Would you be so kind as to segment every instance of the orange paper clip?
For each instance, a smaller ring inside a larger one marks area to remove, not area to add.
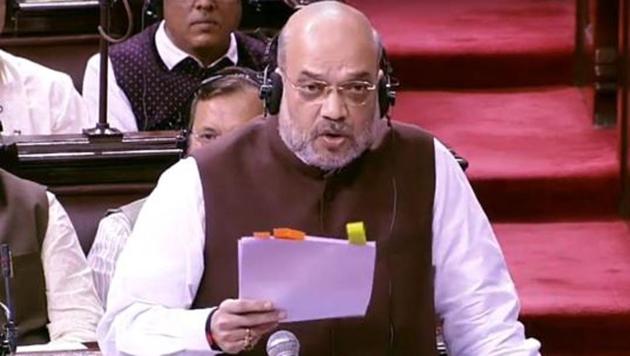
[[[275,228],[274,230],[273,228],[273,233],[274,237],[278,239],[297,240],[304,240],[305,238],[305,233],[301,231],[293,229],[287,228]]]

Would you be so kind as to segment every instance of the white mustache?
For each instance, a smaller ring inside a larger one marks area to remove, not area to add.
[[[351,136],[352,136],[352,127],[346,123],[340,122],[323,122],[325,123],[318,124],[313,132],[313,137],[317,137],[323,135]]]

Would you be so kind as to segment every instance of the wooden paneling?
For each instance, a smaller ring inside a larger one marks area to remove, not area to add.
[[[183,137],[177,132],[144,132],[125,135],[122,141],[111,141],[89,142],[85,137],[78,135],[4,137],[6,147],[12,147],[0,156],[0,166],[23,178],[48,186],[65,207],[76,229],[83,249],[87,253],[93,241],[99,220],[103,217],[108,209],[116,208],[149,194],[163,171],[178,161],[183,151]]]
[[[630,82],[630,0],[620,0],[619,11],[620,26],[619,27],[619,41],[618,45],[619,53],[619,82],[617,94],[618,101],[617,120],[619,133],[620,151],[620,166],[622,182],[622,200],[621,209],[624,216],[630,217],[630,159],[629,148],[630,129],[629,125],[630,115],[630,94],[629,90]]]
[[[595,123],[599,126],[614,126],[616,123],[616,115],[617,105],[616,98],[617,82],[619,67],[618,35],[619,29],[619,1],[603,0],[595,0],[592,28],[593,28],[594,62],[594,79],[595,99],[594,103],[595,119]]]

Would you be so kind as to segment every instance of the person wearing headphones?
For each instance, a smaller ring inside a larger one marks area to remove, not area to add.
[[[218,71],[216,75],[205,80],[195,92],[190,105],[190,120],[188,138],[187,154],[197,151],[220,136],[234,130],[263,113],[263,106],[259,96],[260,81],[257,72],[247,68],[229,67]],[[146,199],[141,199],[117,209],[110,210],[104,218],[100,221],[94,242],[88,254],[87,260],[92,270],[97,293],[105,307],[107,303],[107,299],[111,278],[114,273],[116,261],[134,227],[138,215]]]
[[[270,118],[253,121],[237,132],[177,163],[163,174],[139,216],[133,235],[120,257],[110,291],[108,309],[98,328],[99,344],[105,355],[138,354],[234,354],[247,351],[252,355],[263,355],[266,336],[287,317],[286,312],[275,308],[271,300],[238,300],[238,238],[284,225],[317,236],[343,237],[347,222],[364,221],[369,239],[376,241],[376,259],[371,299],[365,317],[285,323],[280,326],[298,336],[301,355],[436,355],[435,314],[443,320],[443,333],[450,355],[539,355],[540,342],[525,337],[523,325],[518,321],[518,298],[499,245],[489,222],[456,160],[440,141],[418,127],[389,121],[388,110],[393,101],[392,81],[382,63],[382,47],[377,33],[364,15],[352,7],[330,0],[305,6],[290,18],[278,39],[278,70],[267,73],[263,92]]]
[[[188,117],[186,101],[204,79],[212,76],[219,70],[228,66],[239,66],[261,71],[265,64],[266,42],[236,31],[240,22],[242,10],[241,0],[163,0],[163,12],[164,20],[149,27],[140,33],[123,42],[112,46],[109,54],[108,121],[110,126],[124,132],[160,130],[177,130],[186,128]],[[83,95],[90,110],[90,118],[95,123],[98,119],[99,86],[99,54],[89,59],[84,76]]]

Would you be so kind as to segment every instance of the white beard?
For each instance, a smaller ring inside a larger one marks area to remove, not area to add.
[[[289,116],[280,114],[278,119],[279,121],[279,133],[281,138],[285,144],[300,160],[309,165],[317,167],[323,170],[331,170],[341,168],[345,166],[357,158],[374,143],[379,119],[376,116],[366,128],[356,136],[349,137],[352,141],[349,147],[346,151],[337,153],[323,152],[319,152],[315,149],[314,144],[319,129],[326,127],[347,127],[348,124],[329,121],[322,119],[308,132],[304,132],[295,126]]]

